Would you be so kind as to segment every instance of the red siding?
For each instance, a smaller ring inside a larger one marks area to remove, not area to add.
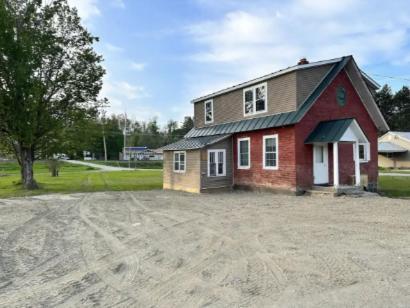
[[[234,185],[255,186],[282,189],[293,189],[296,187],[295,150],[295,141],[294,126],[289,127],[261,130],[237,134],[234,138]],[[279,152],[279,165],[278,170],[267,170],[263,169],[263,136],[273,134],[278,134]],[[251,161],[250,169],[238,169],[237,154],[237,139],[246,137],[250,137]]]
[[[377,167],[377,129],[344,70],[335,79],[328,88],[324,91],[305,116],[295,127],[296,133],[296,159],[297,183],[299,187],[306,188],[313,185],[313,162],[312,145],[305,145],[304,141],[316,126],[319,122],[343,118],[355,118],[366,135],[371,145],[370,162],[361,164],[361,173],[369,175],[369,182],[376,183],[378,174]],[[352,158],[352,145],[349,144],[339,145],[340,184],[349,184],[350,177],[354,175],[354,166]],[[347,95],[347,103],[344,107],[340,107],[336,100],[336,89],[340,84],[345,88]],[[329,145],[329,160],[330,170],[329,179],[332,183],[333,178],[332,157],[332,147]]]

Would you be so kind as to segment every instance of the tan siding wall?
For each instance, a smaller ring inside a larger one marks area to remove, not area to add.
[[[179,190],[191,192],[200,192],[200,158],[201,160],[200,150],[186,150],[186,173],[175,173],[173,170],[173,151],[164,151],[164,158],[163,181],[163,188],[168,189]]]
[[[313,68],[305,69],[297,71],[297,103],[299,107],[316,87],[333,65],[331,64],[329,65],[325,65]]]
[[[387,141],[398,145],[404,148],[408,149],[408,152],[399,154],[393,154],[393,157],[388,157],[379,154],[379,167],[392,168],[410,168],[410,142],[408,142],[399,137],[389,133],[378,139],[381,141]]]
[[[232,160],[233,156],[232,151],[232,138],[227,139],[213,145],[209,146],[208,148],[202,149],[201,154],[201,187],[203,191],[210,188],[214,188],[231,187],[232,185]],[[208,177],[208,149],[226,149],[226,176]]]
[[[267,82],[268,94],[268,108],[267,112],[253,116],[244,117],[243,110],[243,89],[239,89],[229,93],[218,96],[213,99],[214,117],[214,122],[211,124],[205,125],[204,120],[204,102],[201,102],[194,104],[194,115],[195,127],[200,127],[236,121],[255,117],[259,117],[268,115],[296,110],[296,72],[292,72],[282,76],[268,80]]]

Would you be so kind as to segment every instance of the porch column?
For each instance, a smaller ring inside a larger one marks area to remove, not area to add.
[[[352,152],[354,152],[355,172],[355,184],[356,186],[360,186],[361,179],[360,170],[359,150],[359,143],[357,140],[354,144],[355,150]]]
[[[333,145],[333,183],[334,187],[338,187],[339,185],[339,166],[338,147],[338,142],[334,142]]]

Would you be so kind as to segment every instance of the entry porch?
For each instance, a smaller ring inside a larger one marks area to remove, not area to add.
[[[355,119],[350,118],[348,119],[341,119],[323,122],[319,123],[305,141],[306,144],[311,144],[313,148],[313,155],[312,159],[313,169],[313,181],[314,187],[328,187],[335,191],[342,191],[361,188],[363,184],[360,165],[363,162],[367,162],[370,158],[370,144],[366,136]]]

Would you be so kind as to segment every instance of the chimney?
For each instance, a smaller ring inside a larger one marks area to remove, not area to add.
[[[304,57],[305,58],[301,58],[298,63],[298,65],[310,64],[309,63],[309,61]]]

